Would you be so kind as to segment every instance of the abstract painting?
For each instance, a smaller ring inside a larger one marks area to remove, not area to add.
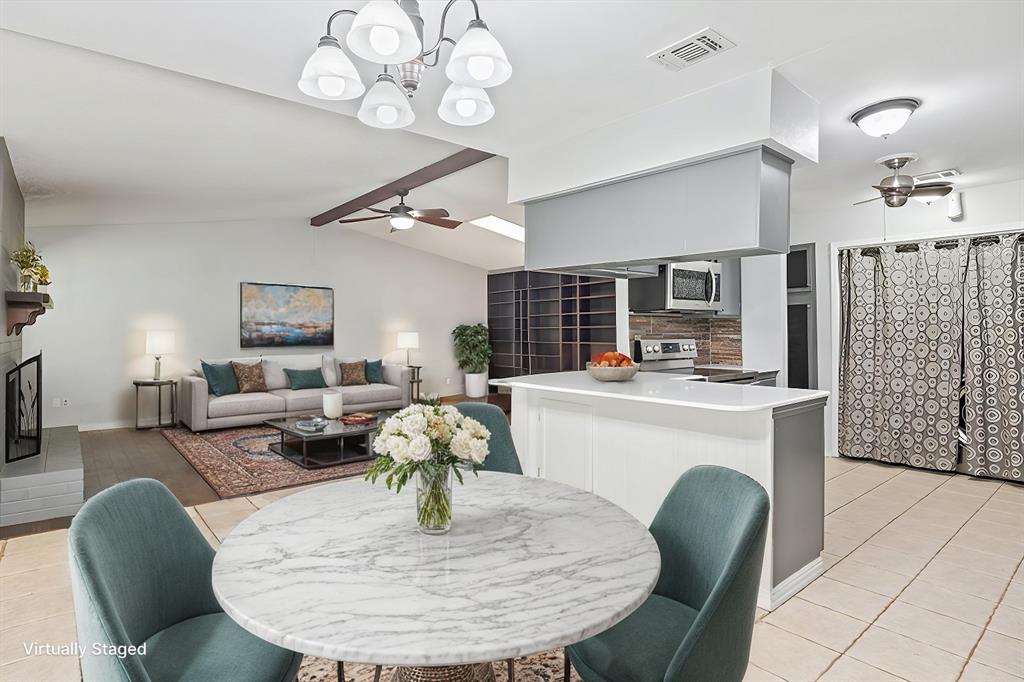
[[[333,346],[334,293],[332,288],[259,283],[242,282],[240,293],[240,347],[245,348],[294,346]]]

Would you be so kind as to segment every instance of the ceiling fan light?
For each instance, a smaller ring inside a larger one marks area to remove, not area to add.
[[[337,40],[331,36],[324,36],[316,49],[304,66],[298,85],[301,92],[315,98],[329,100],[347,100],[357,98],[365,92],[365,88],[353,63],[341,48]]]
[[[460,126],[471,126],[485,123],[493,117],[495,111],[486,91],[480,88],[461,85],[453,83],[445,91],[438,109],[438,116],[447,123]]]
[[[942,182],[917,184],[914,188],[911,197],[917,201],[924,204],[929,205],[936,200],[945,196],[952,192],[953,188],[952,183]]]
[[[417,59],[423,53],[421,40],[408,14],[393,0],[370,0],[356,15],[346,38],[346,43],[353,53],[368,61],[381,64],[398,64]]]
[[[475,20],[470,22],[469,27],[454,47],[445,71],[449,79],[456,84],[479,88],[487,88],[500,85],[510,78],[512,69],[504,50],[483,21]]]
[[[415,219],[408,215],[393,215],[389,220],[391,227],[395,230],[406,230],[412,228],[415,223]]]
[[[915,110],[920,106],[921,102],[914,98],[899,98],[875,103],[864,107],[851,115],[850,120],[865,133],[873,137],[887,137],[901,129]]]
[[[381,74],[368,91],[361,104],[357,115],[360,121],[372,127],[390,129],[408,127],[415,119],[415,114],[404,91],[389,74]]]

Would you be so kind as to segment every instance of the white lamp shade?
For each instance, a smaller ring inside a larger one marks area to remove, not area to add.
[[[462,85],[452,83],[445,92],[438,109],[438,115],[444,121],[452,125],[469,126],[483,124],[492,118],[495,112],[494,108],[486,91],[481,88]]]
[[[399,64],[419,58],[422,52],[422,43],[409,16],[392,0],[370,0],[357,14],[346,37],[346,43],[353,53],[365,60],[380,64]]]
[[[398,86],[391,76],[381,75],[364,97],[357,115],[360,121],[369,126],[388,129],[403,128],[411,124],[415,119],[415,115],[406,95],[402,88]]]
[[[175,336],[173,331],[146,331],[146,354],[151,355],[162,355],[174,352],[175,344]]]
[[[453,83],[480,88],[494,87],[507,81],[511,75],[511,66],[501,45],[488,29],[481,26],[471,26],[459,40],[453,50],[446,68],[446,75]]]
[[[399,332],[397,339],[397,347],[400,349],[419,349],[419,339],[418,332]]]
[[[357,98],[365,92],[365,88],[354,65],[339,45],[322,42],[305,64],[298,85],[300,91],[311,97],[327,100],[347,100]]]

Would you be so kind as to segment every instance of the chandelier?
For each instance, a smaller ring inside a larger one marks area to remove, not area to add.
[[[300,91],[309,96],[326,100],[352,100],[364,95],[357,116],[364,124],[378,128],[404,128],[413,123],[416,118],[410,100],[419,87],[425,69],[439,65],[441,48],[446,42],[453,47],[444,71],[450,82],[438,108],[439,118],[452,125],[469,126],[485,123],[494,116],[494,108],[485,89],[505,83],[511,75],[511,66],[503,49],[480,16],[477,0],[467,0],[473,5],[474,17],[458,41],[445,35],[448,13],[457,0],[450,0],[442,11],[437,41],[428,49],[424,49],[422,20],[418,0],[371,0],[357,12],[347,9],[334,12],[328,19],[326,35],[320,38],[317,48],[304,66],[298,85]],[[355,17],[344,40],[348,49],[358,57],[383,66],[383,70],[369,89],[365,87],[353,63],[331,31],[333,22],[344,14]]]

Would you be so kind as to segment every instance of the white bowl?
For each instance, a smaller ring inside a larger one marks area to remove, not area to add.
[[[594,378],[599,381],[611,382],[632,380],[639,370],[638,364],[622,367],[601,367],[589,362],[586,365],[587,372]]]

